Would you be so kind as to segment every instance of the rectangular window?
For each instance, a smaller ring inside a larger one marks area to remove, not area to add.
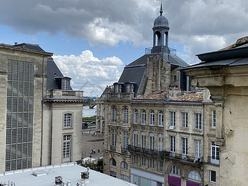
[[[111,144],[112,146],[116,146],[116,138],[117,138],[116,134],[116,130],[113,130],[111,136]]]
[[[123,148],[126,149],[127,149],[128,145],[128,133],[129,132],[125,131],[123,133]]]
[[[154,150],[155,142],[155,137],[152,135],[150,135],[150,142],[149,140],[150,144],[150,150]]]
[[[72,126],[72,114],[71,113],[67,113],[65,114],[64,115],[64,128],[71,128]]]
[[[216,110],[214,110],[212,111],[211,120],[211,127],[214,128],[216,127]]]
[[[142,148],[146,148],[146,135],[142,135],[141,138],[141,142]]]
[[[164,135],[160,134],[158,136],[158,150],[161,151],[163,150],[163,145],[164,141],[163,136]]]
[[[173,111],[168,112],[170,113],[170,117],[169,122],[170,120],[170,125],[171,127],[175,127],[176,123],[176,117],[175,119],[176,113]]]
[[[181,112],[182,122],[182,127],[187,128],[188,126],[188,113],[186,112]]]
[[[112,107],[112,113],[111,120],[112,122],[116,122],[117,118],[117,111],[116,107]]]
[[[146,124],[146,111],[144,109],[141,114],[141,124],[144,125]]]
[[[211,163],[215,164],[219,164],[219,153],[220,149],[218,145],[215,144],[215,142],[212,142],[211,147]]]
[[[195,113],[195,127],[196,129],[200,129],[201,131],[202,127],[202,114],[200,113]]]
[[[199,140],[194,140],[195,152],[195,157],[196,159],[201,158],[201,141]]]
[[[133,115],[133,123],[137,124],[138,122],[139,114],[137,109],[135,109]]]
[[[150,114],[150,125],[154,125],[155,118],[154,111],[151,111]]]
[[[187,155],[188,153],[188,138],[183,137],[182,140],[182,153],[183,155]]]
[[[141,158],[141,162],[142,166],[146,166],[146,159],[143,155]]]
[[[63,161],[66,162],[70,161],[71,159],[71,144],[72,146],[71,142],[72,138],[71,135],[64,135],[63,138]]]
[[[170,136],[170,150],[171,152],[175,152],[175,145],[176,141],[175,140],[175,136]]]
[[[133,134],[133,145],[137,147],[138,147],[139,139],[137,138],[139,138],[138,134]]]
[[[161,111],[159,111],[158,114],[158,126],[163,126],[164,118],[163,112]]]
[[[124,107],[123,112],[123,121],[124,123],[128,123],[128,108],[126,107]]]
[[[210,170],[209,172],[209,176],[210,182],[216,182],[216,171]]]

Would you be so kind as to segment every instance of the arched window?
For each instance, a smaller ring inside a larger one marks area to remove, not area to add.
[[[71,128],[72,126],[72,114],[70,113],[65,113],[64,116],[64,128]]]
[[[120,165],[121,167],[121,169],[128,169],[128,165],[127,162],[123,161],[122,161]]]
[[[116,160],[113,158],[111,158],[110,161],[110,165],[115,166],[116,166]]]
[[[201,181],[201,177],[199,173],[196,171],[191,171],[190,173],[189,171],[188,178],[189,179],[197,181]]]

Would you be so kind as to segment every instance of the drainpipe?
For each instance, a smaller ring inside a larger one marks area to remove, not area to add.
[[[204,156],[205,152],[204,154],[205,144],[205,135],[206,133],[205,128],[205,121],[204,123],[205,119],[205,113],[204,115],[205,111],[206,106],[205,108],[205,103],[203,103],[203,146],[202,155],[203,157],[202,162],[204,160]],[[205,167],[203,162],[202,166],[204,167],[202,167],[203,173],[202,178],[203,186],[205,184],[204,181],[204,177]],[[208,155],[207,157],[207,162],[208,160]]]
[[[42,166],[42,161],[43,161],[42,157],[43,151],[43,117],[44,105],[43,107],[44,101],[44,74],[45,76],[44,71],[44,57],[43,55],[42,64],[42,93],[41,108],[41,144],[40,159],[40,166]]]

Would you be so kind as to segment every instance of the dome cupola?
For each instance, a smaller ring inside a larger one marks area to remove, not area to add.
[[[169,28],[169,26],[168,19],[164,16],[163,15],[162,3],[161,5],[160,12],[160,16],[157,17],[154,21],[154,27],[152,28],[159,27],[164,27]]]
[[[152,53],[155,53],[165,51],[169,51],[168,48],[168,39],[169,25],[168,20],[164,15],[163,17],[163,13],[162,2],[161,4],[160,11],[160,15],[154,20],[153,33],[153,46]]]

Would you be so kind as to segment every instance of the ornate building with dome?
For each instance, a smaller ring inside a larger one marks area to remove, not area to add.
[[[208,91],[190,86],[189,79],[181,69],[188,67],[187,63],[176,55],[175,50],[168,47],[169,33],[169,23],[167,19],[163,14],[163,9],[161,4],[160,15],[154,20],[153,31],[153,48],[147,49],[145,54],[125,67],[118,81],[107,87],[101,96],[98,100],[97,111],[97,124],[103,126],[104,136],[104,173],[126,180],[141,186],[161,186],[166,185],[173,186],[198,186],[210,183],[208,176],[211,175],[211,182],[218,184],[217,178],[219,162],[219,146],[215,141],[215,128],[218,122],[217,113],[219,113],[221,108],[213,104],[209,98]],[[204,127],[204,122],[210,123]]]

